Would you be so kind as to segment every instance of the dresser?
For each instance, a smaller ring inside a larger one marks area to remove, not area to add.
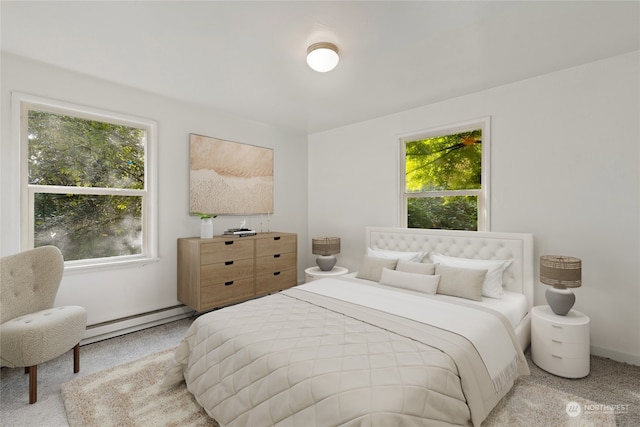
[[[559,376],[570,378],[579,378],[587,376],[590,370],[590,319],[580,311],[572,310],[565,316],[556,315],[548,306],[537,306],[532,309],[532,332],[531,349],[533,362],[546,371]]]
[[[178,238],[178,300],[197,311],[204,311],[257,297],[297,285],[297,235],[292,233],[268,232],[246,237],[224,236],[216,236],[212,239],[186,238]]]

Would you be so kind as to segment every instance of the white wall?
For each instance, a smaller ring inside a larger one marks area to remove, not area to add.
[[[538,257],[542,254],[559,254],[580,257],[583,261],[583,286],[575,290],[577,301],[575,308],[591,317],[592,353],[640,365],[640,66],[640,52],[629,54],[427,106],[309,136],[309,236],[336,235],[342,237],[342,250],[338,262],[353,271],[357,269],[364,250],[364,226],[399,226],[398,135],[486,116],[491,116],[492,141],[491,176],[491,231],[534,233],[536,273],[535,305],[545,304],[544,285],[538,283]],[[309,254],[308,264],[313,265],[313,255]]]
[[[0,217],[1,255],[19,252],[19,210],[18,153],[11,129],[11,92],[16,91],[148,118],[158,122],[159,136],[158,168],[159,232],[159,262],[141,266],[95,272],[66,272],[55,304],[76,304],[84,306],[88,312],[88,325],[95,324],[177,305],[176,294],[176,238],[199,235],[199,220],[188,214],[189,133],[196,133],[274,149],[274,207],[270,229],[298,233],[299,245],[299,281],[304,277],[303,267],[308,256],[304,243],[307,239],[307,184],[306,179],[307,135],[288,132],[263,124],[229,116],[223,113],[157,96],[115,84],[51,67],[3,53],[1,69],[2,124],[0,154],[2,176]],[[215,228],[219,235],[226,228],[238,226],[242,218],[226,216],[215,219]],[[260,229],[260,216],[246,218],[248,225]]]

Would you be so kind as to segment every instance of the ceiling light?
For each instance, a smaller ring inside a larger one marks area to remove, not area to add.
[[[326,42],[318,42],[320,43],[315,43],[308,47],[307,52],[307,64],[314,70],[320,72],[326,72],[332,70],[338,64],[339,60],[338,49],[336,45]]]

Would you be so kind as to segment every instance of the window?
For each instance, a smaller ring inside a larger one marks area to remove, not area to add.
[[[156,125],[153,121],[18,94],[14,94],[14,106],[20,110],[20,131],[22,174],[22,226],[23,246],[27,248],[54,245],[61,249],[68,267],[142,260],[155,257],[157,252],[155,230],[154,164],[150,161],[153,153]]]
[[[447,229],[458,230],[488,230],[489,196],[488,198],[489,118],[481,120],[427,131],[401,138],[401,171],[402,217],[405,221],[404,226],[411,228]]]

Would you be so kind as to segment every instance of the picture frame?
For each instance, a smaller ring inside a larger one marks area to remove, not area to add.
[[[238,215],[269,214],[273,213],[273,193],[274,149],[236,142],[190,133],[190,194],[189,211],[217,215]]]

